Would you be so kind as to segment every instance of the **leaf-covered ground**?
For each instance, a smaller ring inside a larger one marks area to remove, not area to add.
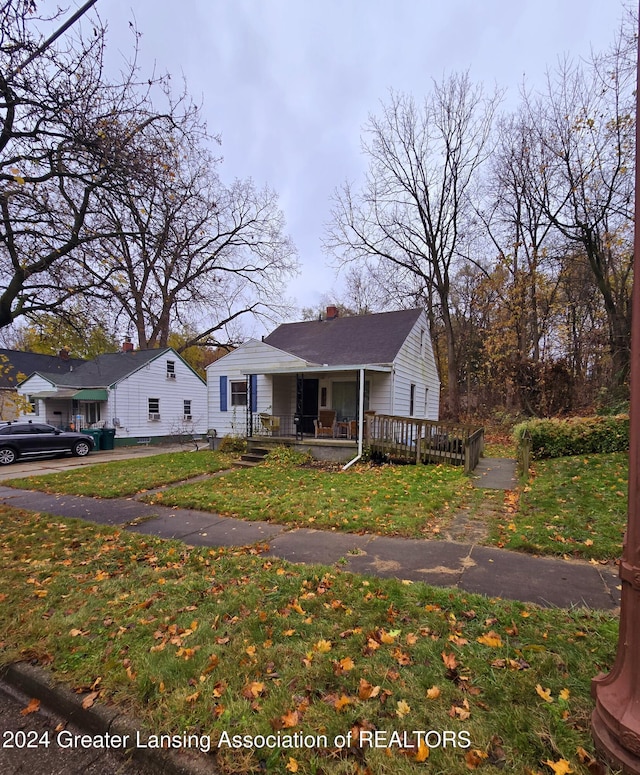
[[[616,618],[598,611],[545,609],[402,582],[359,577],[323,567],[295,566],[260,556],[260,548],[210,550],[123,532],[109,528],[1,507],[0,526],[4,538],[0,552],[0,662],[28,659],[47,666],[57,678],[84,692],[86,702],[114,703],[128,709],[149,732],[199,735],[211,741],[216,762],[223,773],[393,774],[418,773],[461,775],[472,770],[529,774],[597,772],[589,731],[591,677],[611,666],[616,644]],[[278,733],[281,746],[259,748],[252,741]],[[247,735],[248,747],[233,747],[233,735]],[[309,735],[312,745],[295,745],[295,734]],[[337,745],[345,737],[352,745]]]
[[[568,457],[537,461],[533,464],[534,477],[520,492],[508,493],[505,500],[504,518],[493,521],[493,540],[504,548],[546,554],[567,555],[585,559],[608,560],[620,557],[627,516],[628,453],[605,454]]]

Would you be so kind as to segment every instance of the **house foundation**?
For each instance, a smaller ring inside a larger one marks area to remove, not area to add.
[[[328,462],[345,463],[354,458],[357,453],[357,442],[353,440],[339,439],[320,439],[289,436],[268,437],[262,436],[256,436],[247,438],[247,448],[249,453],[254,449],[265,449],[270,451],[275,448],[284,446],[303,453],[309,453],[315,460]]]

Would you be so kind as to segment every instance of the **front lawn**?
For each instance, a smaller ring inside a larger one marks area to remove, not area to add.
[[[37,490],[45,492],[111,498],[128,496],[170,483],[180,481],[226,469],[232,465],[233,458],[220,452],[202,451],[196,452],[187,451],[183,452],[167,453],[146,457],[121,460],[43,476],[8,480],[4,484],[12,487]]]
[[[420,537],[438,537],[443,526],[468,497],[471,484],[461,468],[446,466],[391,466],[359,465],[346,471],[311,467],[302,467],[273,460],[249,470],[237,470],[222,477],[178,486],[150,496],[146,500],[153,503],[208,511],[249,520],[266,520],[283,524],[334,530]]]
[[[568,555],[585,559],[606,560],[618,558],[622,551],[622,543],[627,517],[627,491],[628,453],[611,453],[597,455],[575,456],[535,461],[533,479],[522,491],[518,505],[516,494],[508,494],[512,499],[505,518],[494,521],[492,532],[494,542],[505,548],[545,554]]]
[[[222,773],[311,773],[326,775],[441,773],[465,775],[471,770],[533,773],[572,772],[584,775],[597,771],[590,734],[590,678],[609,670],[615,654],[617,619],[598,611],[547,609],[396,581],[360,577],[321,566],[299,566],[260,556],[256,547],[238,550],[198,548],[76,521],[0,507],[0,600],[0,664],[25,659],[42,664],[59,680],[84,693],[85,703],[115,704],[129,711],[143,728],[155,734],[195,735],[211,745],[214,762]],[[258,736],[278,735],[282,743],[274,748],[257,747]],[[233,748],[225,743],[235,735],[247,735],[248,746]],[[309,736],[310,745],[286,745],[297,735]]]

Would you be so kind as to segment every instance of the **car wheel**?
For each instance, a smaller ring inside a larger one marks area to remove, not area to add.
[[[91,450],[90,444],[85,441],[77,441],[73,446],[72,451],[73,455],[81,457],[88,455]]]
[[[17,455],[14,449],[6,447],[0,449],[0,465],[8,465],[14,463],[17,458]]]

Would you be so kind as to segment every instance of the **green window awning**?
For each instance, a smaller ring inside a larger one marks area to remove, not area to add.
[[[108,391],[105,389],[82,389],[73,394],[73,399],[81,401],[97,401],[95,402],[107,401],[108,397]]]

